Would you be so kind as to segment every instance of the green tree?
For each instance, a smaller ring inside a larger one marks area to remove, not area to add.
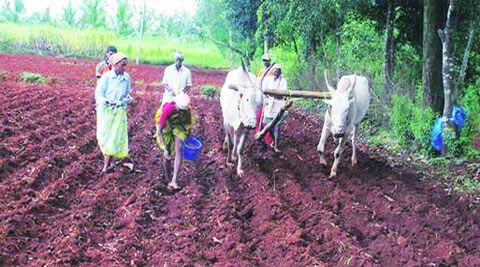
[[[157,17],[159,21],[161,21],[157,30],[162,36],[169,38],[175,39],[184,38],[188,38],[191,34],[192,36],[193,19],[187,12],[183,11],[179,11],[172,16],[167,16],[161,15]]]
[[[255,37],[258,28],[257,13],[261,3],[261,0],[214,0],[210,1],[206,0],[198,0],[197,23],[195,28],[200,35],[214,41],[218,45],[223,49],[227,48],[241,56],[247,58],[247,63],[253,56],[257,48],[258,44]]]
[[[50,12],[50,8],[48,8],[50,7],[46,8],[42,14],[41,19],[41,23],[46,24],[52,24],[54,20],[53,19]]]
[[[82,15],[80,22],[82,27],[87,28],[106,28],[106,17],[105,8],[103,4],[103,1],[99,0],[84,0],[81,7]]]
[[[146,16],[147,16],[146,11],[147,9],[146,0],[144,0],[143,3],[142,7],[142,11],[140,12],[140,16],[139,23],[140,25],[138,33],[138,43],[137,54],[136,63],[139,64],[141,53],[141,46],[143,38],[145,32]]]
[[[13,7],[12,9],[10,1],[6,0],[3,2],[3,6],[1,9],[0,21],[14,23],[21,23],[24,21],[25,13],[25,7],[23,1],[24,0],[14,0],[13,3]]]
[[[238,42],[242,40],[246,54],[247,59],[252,59],[258,45],[255,38],[256,33],[258,26],[258,22],[257,13],[261,3],[261,0],[226,0],[225,16],[229,19],[232,38],[234,42]]]
[[[270,33],[272,29],[275,37],[272,45],[279,44],[286,44],[292,46],[297,53],[300,59],[308,64],[310,76],[309,79],[312,83],[312,87],[317,88],[316,76],[316,66],[318,61],[323,57],[326,62],[325,45],[329,37],[333,39],[337,44],[337,53],[341,41],[339,36],[341,26],[344,20],[345,10],[349,6],[341,6],[340,0],[332,0],[318,1],[314,0],[300,1],[289,0],[287,1],[280,1],[266,0],[264,3],[268,18],[266,25],[262,25],[262,33]]]
[[[132,34],[133,32],[132,23],[131,21],[133,14],[131,10],[127,0],[119,0],[117,1],[118,5],[117,10],[114,21],[113,21],[112,25],[115,25],[115,30],[118,35],[123,36],[128,36]]]
[[[477,15],[480,13],[480,5],[478,4],[478,0],[464,0],[459,2],[457,16],[457,28],[452,37],[452,48],[457,50],[453,52],[457,54],[458,62],[456,65],[460,66],[459,71],[458,78],[455,83],[456,87],[453,96],[454,96],[454,103],[463,92],[468,83],[474,84],[478,78],[478,66],[480,66],[480,37],[478,34],[478,30],[480,26],[480,16]]]
[[[50,8],[48,7],[41,13],[35,12],[28,18],[28,22],[30,23],[37,24],[43,24],[47,25],[54,24],[54,20],[51,15],[50,12]]]
[[[385,64],[384,62],[385,91],[387,102],[388,103],[392,102],[391,101],[392,80],[394,68],[394,35],[393,37],[394,30],[395,4],[395,0],[388,0],[387,17],[386,21],[385,38]]]
[[[62,6],[62,11],[60,21],[61,22],[72,27],[74,27],[77,25],[76,16],[76,12],[72,5],[72,4],[71,0],[69,0],[67,5],[63,7]]]
[[[169,34],[167,24],[168,19],[164,14],[158,13],[160,14],[154,14],[154,19],[155,23],[152,28],[152,31],[155,36],[166,38]]]
[[[197,33],[204,37],[208,37],[212,39],[223,43],[228,44],[230,39],[229,30],[229,23],[227,19],[224,11],[226,6],[223,0],[198,0],[198,6],[197,15],[195,28],[197,29]],[[224,49],[223,45],[221,48]]]
[[[140,1],[135,3],[129,3],[129,8],[131,9],[132,19],[130,20],[133,33],[133,35],[138,37],[141,33],[145,35],[151,33],[154,29],[154,24],[156,23],[155,19],[154,10],[149,7],[145,1],[145,8],[144,5],[144,1]]]

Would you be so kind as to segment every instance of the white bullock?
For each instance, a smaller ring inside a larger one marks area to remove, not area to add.
[[[320,158],[320,164],[326,166],[327,163],[324,157],[324,150],[325,142],[331,132],[335,139],[339,139],[339,144],[334,153],[334,162],[331,169],[330,177],[334,177],[337,173],[337,169],[347,138],[351,136],[352,146],[352,166],[357,165],[356,146],[357,132],[359,127],[359,123],[365,115],[369,106],[370,100],[369,86],[367,78],[362,76],[352,75],[342,76],[337,86],[336,90],[328,83],[327,72],[325,72],[325,78],[327,86],[332,96],[331,100],[324,100],[328,105],[328,109],[326,113],[320,140],[317,148]]]
[[[257,86],[257,76],[240,67],[227,73],[226,79],[221,91],[220,100],[226,135],[224,142],[223,147],[227,149],[227,165],[233,166],[236,160],[238,160],[237,171],[238,176],[243,177],[244,171],[242,168],[242,153],[245,140],[249,130],[256,128],[256,116],[263,100],[263,95]]]

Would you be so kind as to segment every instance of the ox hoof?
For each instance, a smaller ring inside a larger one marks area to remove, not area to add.
[[[356,159],[352,159],[352,167],[355,167],[357,164],[357,160]]]
[[[234,162],[231,162],[227,160],[226,165],[229,167],[233,167],[235,165]]]
[[[237,174],[239,177],[243,177],[245,174],[243,170],[237,170]]]
[[[320,158],[320,165],[326,166],[327,164],[326,160],[324,158]]]
[[[337,173],[336,170],[331,170],[331,172],[329,178],[334,178],[335,177]]]

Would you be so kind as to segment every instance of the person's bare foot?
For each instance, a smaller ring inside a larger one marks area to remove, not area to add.
[[[113,172],[115,169],[116,165],[115,163],[111,163],[109,167],[106,168],[106,172],[109,173]]]
[[[117,166],[113,163],[111,163],[108,167],[106,166],[103,167],[100,173],[100,175],[102,175],[113,172],[115,170],[115,166]]]
[[[170,182],[167,186],[168,189],[171,190],[179,190],[182,188],[175,182]]]
[[[163,158],[166,160],[173,160],[174,158],[175,157],[171,155],[167,155],[163,154]]]
[[[276,146],[274,146],[273,142],[271,145],[270,143],[270,146],[273,150],[275,153],[281,153],[281,149],[280,151]]]

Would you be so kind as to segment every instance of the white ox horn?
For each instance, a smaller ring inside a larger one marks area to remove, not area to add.
[[[332,95],[335,93],[335,88],[329,83],[327,75],[328,71],[329,70],[325,69],[325,80],[327,87],[329,91]]]

